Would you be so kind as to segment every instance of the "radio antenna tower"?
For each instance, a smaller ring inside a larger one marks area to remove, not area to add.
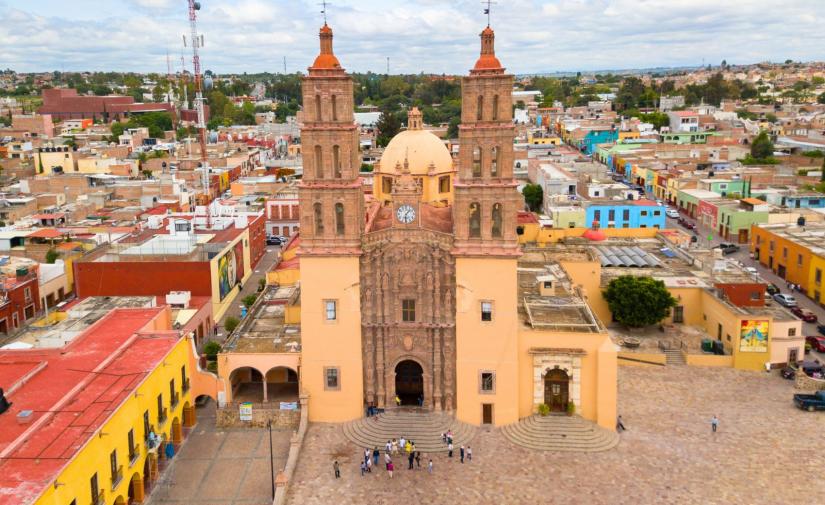
[[[191,43],[193,55],[193,59],[195,91],[195,105],[197,112],[197,126],[199,133],[199,137],[201,160],[203,193],[203,203],[206,207],[207,217],[207,226],[209,226],[210,216],[209,204],[211,200],[209,180],[209,173],[208,158],[206,148],[207,144],[203,90],[203,77],[201,73],[201,67],[198,49],[203,46],[203,36],[198,34],[197,25],[197,11],[201,9],[201,3],[194,0],[188,0],[189,8],[189,16],[191,31]]]
[[[172,98],[173,74],[172,65],[170,55],[167,49],[167,91],[167,101],[170,106],[170,111],[172,118],[172,125],[178,125],[176,107],[174,103]]]

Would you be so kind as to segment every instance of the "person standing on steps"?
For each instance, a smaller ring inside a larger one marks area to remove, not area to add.
[[[449,442],[448,445],[448,457],[451,458],[453,457],[453,446],[452,442]]]
[[[467,457],[468,461],[472,461],[472,450],[470,446],[468,444],[467,449]]]
[[[429,459],[428,468],[428,473],[431,474],[433,473],[433,463],[432,459]]]
[[[340,469],[338,461],[336,460],[333,465],[334,473],[336,479],[340,478]]]
[[[622,416],[620,414],[617,418],[616,430],[617,432],[626,431],[626,429],[624,425],[623,424]]]
[[[460,461],[463,465],[464,462],[465,454],[465,449],[463,445],[463,443],[460,447]]]
[[[718,417],[714,414],[711,420],[712,433],[716,433],[718,427],[719,421]]]

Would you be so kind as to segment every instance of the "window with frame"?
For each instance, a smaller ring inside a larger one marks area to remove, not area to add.
[[[313,206],[315,226],[315,234],[319,237],[323,235],[324,231],[323,212],[323,208],[321,202],[316,202]]]
[[[158,424],[161,424],[165,422],[166,418],[166,416],[164,412],[162,394],[159,394],[157,397],[158,420]]]
[[[491,151],[491,162],[490,173],[491,177],[498,177],[498,169],[499,165],[500,151],[498,147],[493,147]]]
[[[383,176],[382,179],[382,192],[386,194],[388,194],[392,192],[393,180],[392,178],[387,176]]]
[[[145,441],[148,440],[151,430],[150,419],[150,415],[148,410],[146,410],[143,415],[143,419],[144,439]]]
[[[136,447],[134,437],[134,429],[130,429],[127,435],[127,443],[129,458],[130,461],[134,461],[136,454]]]
[[[783,247],[782,257],[786,259],[788,255],[788,251],[787,247]]]
[[[483,95],[479,95],[477,98],[477,120],[479,121],[483,120],[484,103],[484,99]]]
[[[98,480],[98,476],[95,472],[90,479],[91,503],[96,504],[100,497],[100,490]]]
[[[798,254],[797,259],[797,265],[800,266],[803,264],[803,256],[800,254]]]
[[[325,319],[328,321],[335,321],[337,318],[337,300],[324,300]]]
[[[321,111],[322,110],[321,105],[321,96],[316,94],[315,99],[315,119],[316,121],[320,121],[322,120]]]
[[[450,190],[450,176],[441,176],[439,179],[439,192],[442,193],[448,193]]]
[[[493,393],[495,390],[495,376],[494,372],[480,372],[480,391],[483,393]]]
[[[317,179],[324,179],[323,155],[322,148],[320,145],[315,145],[314,149],[315,175]]]
[[[594,221],[600,222],[601,215],[601,211],[599,210],[594,210]]]
[[[492,208],[491,225],[491,231],[492,237],[497,238],[502,238],[502,207],[500,203],[495,203]]]
[[[492,120],[497,122],[498,118],[499,98],[498,94],[493,96],[492,105]]]
[[[480,147],[476,147],[473,149],[472,172],[472,177],[477,178],[481,177],[481,158],[482,156]]]
[[[472,202],[469,207],[469,234],[470,238],[481,238],[480,204],[476,202]]]
[[[335,203],[335,214],[336,230],[336,234],[340,236],[345,234],[345,226],[344,211],[344,207],[342,203]]]
[[[338,179],[342,178],[342,172],[340,154],[340,147],[336,144],[333,148],[333,165],[334,177]]]
[[[337,96],[332,94],[331,98],[332,118],[333,122],[338,120],[337,113]]]
[[[816,269],[815,270],[815,276],[814,281],[816,285],[817,285],[821,284],[822,276],[822,270],[818,268]]]
[[[788,332],[788,336],[791,337],[796,336],[796,328],[792,327],[793,328],[789,328]]]
[[[339,369],[336,367],[325,367],[324,371],[325,383],[325,390],[336,390],[340,389],[340,382]]]
[[[110,466],[111,478],[114,488],[114,483],[119,482],[119,471],[117,457],[117,451],[115,448],[110,454]]]
[[[32,300],[31,299],[31,288],[27,287],[24,290],[24,296],[26,301]]]
[[[415,322],[416,319],[415,308],[416,303],[415,299],[403,299],[402,302],[402,321],[407,322]]]
[[[488,301],[482,301],[481,304],[481,321],[488,322],[492,321],[493,307],[492,302]]]

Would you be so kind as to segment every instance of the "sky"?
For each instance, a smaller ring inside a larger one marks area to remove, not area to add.
[[[613,69],[717,65],[724,59],[730,64],[793,60],[798,61],[825,60],[825,0],[498,0],[492,7],[492,25],[496,32],[497,54],[506,68],[515,74]],[[126,71],[166,73],[168,53],[175,71],[181,70],[182,34],[189,34],[188,0],[0,0],[0,67],[23,71]],[[326,13],[335,34],[335,52],[347,71],[385,73],[389,56],[391,73],[466,73],[473,65],[479,50],[479,33],[487,23],[481,0],[333,0]],[[287,72],[304,71],[318,53],[318,29],[323,23],[320,0],[200,0],[199,29],[206,41],[201,56],[203,67],[217,73],[272,72]],[[185,49],[186,68],[191,69],[191,49]]]

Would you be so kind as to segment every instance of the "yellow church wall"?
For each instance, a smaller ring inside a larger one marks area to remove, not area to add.
[[[528,327],[522,327],[519,331],[518,353],[519,367],[519,418],[527,417],[535,413],[534,396],[534,378],[533,357],[529,352],[530,348],[555,348],[582,349],[587,354],[581,358],[580,397],[580,404],[576,413],[609,429],[615,429],[616,402],[617,396],[617,352],[607,333],[558,332],[534,330]]]
[[[673,297],[677,299],[677,305],[683,307],[684,324],[698,326],[702,325],[703,321],[703,299],[704,289],[697,287],[690,288],[669,288],[668,290]],[[671,314],[665,321],[669,323],[673,323],[674,312],[671,308]]]
[[[363,374],[361,332],[359,257],[337,257],[301,256],[301,295],[302,301],[300,311],[302,342],[301,365],[301,382],[303,391],[309,394],[309,420],[313,422],[339,422],[360,418],[363,414]],[[339,388],[326,389],[325,374],[327,368],[338,368]],[[326,321],[324,303],[327,299],[336,301],[336,320]]]
[[[740,351],[740,329],[742,320],[753,320],[768,321],[769,327],[769,332],[772,331],[772,317],[737,315],[733,310],[708,292],[702,291],[703,311],[706,318],[703,322],[705,330],[712,339],[716,339],[720,335],[727,354],[733,355],[733,367],[740,369],[753,370],[757,371],[764,370],[765,363],[770,361],[771,340],[769,337],[766,352],[750,352]]]
[[[295,285],[300,279],[300,270],[296,268],[287,269],[267,272],[266,277],[268,285]]]
[[[456,261],[456,340],[457,366],[456,375],[457,419],[476,425],[482,423],[482,404],[493,404],[493,424],[502,426],[519,420],[518,393],[518,316],[515,308],[517,304],[517,264],[515,259],[475,258],[458,257]],[[480,375],[483,370],[495,372],[494,393],[481,393]],[[481,301],[491,301],[493,305],[493,321],[481,322]],[[531,363],[522,366],[532,367]]]
[[[453,186],[455,179],[453,172],[442,172],[429,176],[413,174],[416,179],[421,181],[422,191],[421,202],[437,202],[446,201],[450,203],[454,201],[454,191]],[[392,201],[392,194],[383,191],[383,178],[386,177],[393,179],[393,184],[397,183],[397,178],[394,173],[389,173],[375,172],[373,178],[373,194],[376,199],[380,201]],[[445,192],[440,192],[440,183],[439,181],[441,177],[450,177],[449,190]]]
[[[523,244],[528,243],[538,243],[539,245],[547,243],[554,243],[566,238],[577,238],[582,236],[589,228],[542,228],[538,223],[529,223],[521,225],[523,233],[518,236],[519,243]],[[603,231],[607,237],[624,238],[654,238],[661,230],[654,228],[602,228],[601,231]]]

